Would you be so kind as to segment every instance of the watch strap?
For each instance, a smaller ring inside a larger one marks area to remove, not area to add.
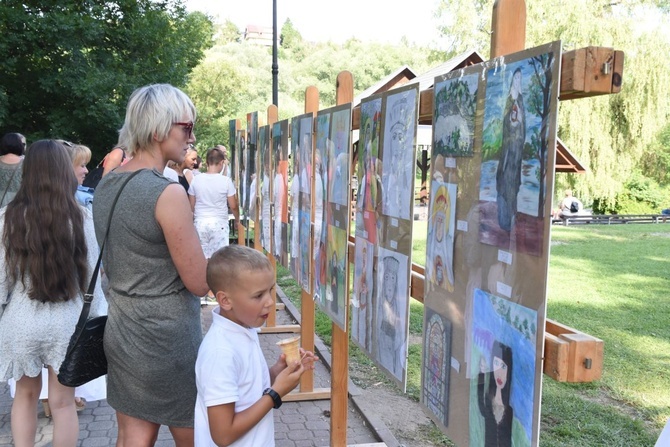
[[[274,403],[273,407],[274,409],[278,409],[282,404],[282,400],[280,396],[276,391],[271,388],[268,388],[263,391],[263,395],[268,395],[272,398]]]

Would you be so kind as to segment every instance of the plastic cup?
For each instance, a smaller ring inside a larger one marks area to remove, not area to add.
[[[300,354],[299,350],[300,346],[300,336],[294,337],[282,340],[276,343],[279,346],[286,357],[286,362],[289,366],[295,362],[300,360]]]

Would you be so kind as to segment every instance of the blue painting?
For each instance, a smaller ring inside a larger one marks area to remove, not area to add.
[[[475,288],[474,293],[471,359],[470,366],[470,408],[469,445],[479,447],[492,445],[513,446],[529,446],[531,441],[533,417],[535,382],[537,326],[538,316],[536,311]]]
[[[557,76],[557,65],[552,51],[515,62],[495,66],[486,72],[486,84],[482,142],[482,159],[479,198],[481,206],[480,234],[481,242],[503,248],[513,248],[511,242],[515,242],[517,250],[538,256],[542,253],[543,223],[545,211],[548,151],[554,147],[550,143],[551,118],[555,116],[557,98],[551,96]]]

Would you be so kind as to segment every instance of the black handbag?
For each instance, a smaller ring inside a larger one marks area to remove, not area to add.
[[[100,316],[89,319],[88,317],[103,253],[104,247],[108,234],[114,209],[122,191],[130,180],[142,170],[138,170],[129,175],[123,182],[112,204],[108,220],[106,233],[100,248],[100,253],[92,275],[87,291],[84,295],[84,302],[80,316],[68,346],[67,352],[58,372],[58,379],[61,384],[71,387],[80,386],[97,378],[107,373],[107,360],[104,352],[103,343],[104,332],[108,316]]]

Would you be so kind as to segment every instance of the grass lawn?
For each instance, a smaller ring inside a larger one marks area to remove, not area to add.
[[[558,383],[545,376],[543,383],[542,414],[540,441],[541,447],[604,446],[653,446],[663,426],[670,417],[670,259],[670,225],[656,224],[636,224],[632,225],[590,225],[552,228],[552,244],[549,274],[547,317],[568,325],[604,340],[605,354],[602,381],[584,384]],[[414,400],[419,398],[421,345],[410,345],[408,369],[408,393]],[[413,262],[423,265],[425,258],[426,222],[414,222]],[[422,334],[423,305],[412,298],[410,309],[410,334]],[[299,297],[299,290],[292,282],[287,271],[281,269],[278,273],[279,283],[289,297]],[[328,318],[317,310],[316,327],[320,337],[329,344],[331,326]],[[365,360],[364,356],[351,344],[351,358]]]

